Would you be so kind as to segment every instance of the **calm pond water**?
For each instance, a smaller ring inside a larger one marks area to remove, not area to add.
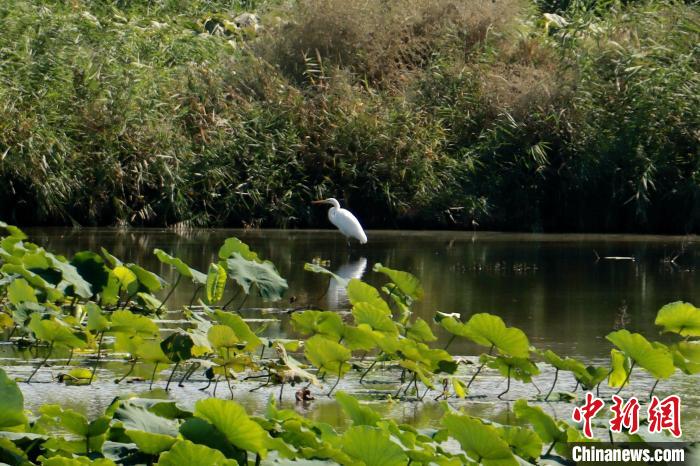
[[[376,285],[383,283],[383,276],[371,270],[376,262],[417,275],[425,287],[425,299],[416,306],[416,313],[432,324],[434,311],[459,312],[465,318],[478,311],[499,314],[508,324],[523,328],[536,348],[546,348],[593,363],[606,364],[611,346],[603,337],[623,321],[628,329],[656,338],[659,334],[652,321],[663,304],[678,300],[700,303],[700,288],[695,286],[700,258],[697,238],[613,235],[554,235],[448,232],[368,232],[369,244],[350,248],[336,231],[212,230],[173,231],[169,230],[57,229],[27,229],[31,240],[53,251],[68,255],[81,250],[99,251],[102,246],[121,259],[138,263],[174,282],[175,275],[154,257],[153,248],[161,248],[205,272],[225,238],[239,236],[264,258],[272,260],[291,286],[284,301],[266,304],[249,297],[242,307],[248,317],[272,318],[266,334],[273,336],[290,336],[288,309],[309,304],[336,310],[348,309],[347,296],[324,277],[303,270],[303,263],[321,259],[339,276],[360,278]],[[69,387],[41,384],[23,385],[28,407],[34,409],[43,402],[60,402],[96,412],[121,393],[146,390],[148,384],[114,385],[111,380],[92,387]],[[503,379],[487,372],[472,392],[477,398],[463,403],[471,413],[506,421],[508,403],[496,400],[494,394],[503,390]],[[658,392],[662,395],[678,391],[683,397],[686,432],[700,440],[700,428],[696,426],[700,411],[700,395],[696,394],[698,378],[677,375],[659,385]],[[382,403],[377,406],[388,414],[418,425],[432,425],[443,411],[437,403]],[[277,394],[278,389],[249,392],[250,385],[237,384],[235,398],[253,410],[262,410],[270,394]],[[343,425],[342,414],[333,402],[320,399],[304,410],[312,417]],[[25,352],[20,354],[5,345],[0,351],[3,360],[18,376],[29,371],[34,358]],[[184,280],[169,302],[171,308],[190,302],[194,288]],[[171,395],[188,403],[207,394],[196,389],[204,384],[189,384]],[[107,361],[100,372],[104,379],[120,373],[124,367],[121,361]],[[639,394],[647,393],[653,381],[636,372],[632,384]],[[546,409],[564,418],[570,417],[571,404],[550,402]],[[510,399],[537,394],[534,387],[515,383]],[[477,347],[457,343],[450,347],[453,354],[477,355]],[[536,381],[539,388],[548,389],[554,376],[545,366]],[[397,376],[390,372],[377,374],[376,387],[394,384]],[[351,381],[341,383],[341,388],[362,394],[364,389]],[[573,390],[574,381],[561,377],[557,390]],[[449,337],[433,326],[442,346]],[[227,388],[220,387],[217,396],[230,396]],[[464,366],[465,375],[474,369]],[[287,388],[291,406],[292,389]],[[628,259],[607,259],[609,255]]]

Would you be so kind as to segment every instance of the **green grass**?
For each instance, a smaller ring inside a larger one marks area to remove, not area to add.
[[[477,1],[465,6],[445,0],[396,0],[389,3],[324,0],[289,2],[85,2],[11,0],[0,6],[0,157],[0,216],[20,224],[147,225],[287,226],[296,227],[326,225],[324,213],[310,207],[309,200],[323,196],[341,197],[367,226],[472,227],[535,231],[697,231],[700,224],[700,176],[698,172],[700,113],[700,15],[697,4],[655,1],[531,3],[517,0]],[[242,11],[254,11],[262,17],[262,30],[235,30],[231,23]],[[569,22],[564,28],[545,24],[544,11],[556,11]]]

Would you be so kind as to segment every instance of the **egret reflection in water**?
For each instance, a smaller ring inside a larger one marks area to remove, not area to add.
[[[326,295],[326,302],[329,309],[336,309],[346,307],[349,303],[345,286],[341,286],[335,279],[330,279]],[[347,262],[334,271],[335,274],[347,280],[354,279],[361,279],[366,271],[367,261],[367,257],[360,257],[359,259]]]

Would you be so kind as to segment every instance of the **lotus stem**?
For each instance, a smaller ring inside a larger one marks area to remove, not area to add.
[[[91,385],[93,380],[100,360],[102,343],[105,331],[102,331],[98,342],[97,355],[95,364],[91,373],[91,376],[88,385]]]
[[[497,396],[500,400],[503,395],[504,395],[510,390],[511,380],[511,368],[512,367],[508,366],[507,377],[507,386],[505,390]]]
[[[237,298],[240,293],[241,289],[239,288],[234,294],[229,301],[226,302],[222,307],[223,310],[226,310],[229,305]]]
[[[616,395],[620,393],[629,380],[636,363],[637,362],[633,360],[631,366],[630,364],[630,369],[626,376],[626,377],[619,389],[615,392]]]
[[[242,307],[245,303],[249,295],[247,294],[246,293],[243,299],[239,305],[236,311],[236,312],[240,312],[240,311]]]
[[[165,391],[169,391],[169,386],[175,373],[179,366],[180,362],[176,362],[174,367],[171,372],[167,382],[166,384]]]
[[[159,364],[157,361],[154,366],[154,367],[150,383],[149,388],[149,390],[152,390],[152,386],[155,378],[156,372]]]
[[[201,285],[199,285],[195,290],[188,306],[190,308],[192,307],[196,298],[198,294],[201,290],[203,286]]]
[[[339,367],[339,370],[337,379],[335,383],[328,393],[327,396],[330,397],[332,393],[339,383],[340,380],[342,376],[342,370],[344,363],[341,363]]]
[[[158,313],[168,300],[171,296],[177,287],[181,280],[182,276],[178,272],[178,276],[175,282],[164,299],[156,310],[155,312]]]
[[[369,372],[376,364],[377,363],[377,359],[375,359],[372,363],[368,368],[368,369],[364,371],[359,380],[359,383],[362,384],[365,377]]]
[[[187,381],[198,368],[201,367],[201,363],[197,362],[195,362],[191,364],[191,365],[185,373],[181,379],[178,384],[179,388],[184,386],[184,382]]]
[[[137,358],[134,358],[134,359],[129,369],[126,374],[119,379],[120,380],[115,381],[116,385],[120,383],[130,375],[133,371],[137,362]]]
[[[559,369],[557,368],[556,367],[554,380],[552,385],[544,400],[544,401],[548,401],[548,399],[552,393],[554,389],[557,382],[558,378]]]
[[[74,348],[71,348],[70,350],[69,357],[66,363],[66,366],[69,366],[72,361],[74,354]]]
[[[475,379],[479,374],[487,362],[483,362],[477,369],[477,370],[473,375],[467,385],[468,390]],[[489,350],[488,354],[490,355],[494,349],[495,345],[492,344]]]
[[[51,355],[53,350],[54,343],[52,342],[49,347],[47,355],[45,357],[41,363],[36,367],[32,373],[28,378],[25,382],[30,384],[31,380],[41,367],[46,364],[47,361]]]
[[[656,379],[655,383],[653,385],[649,394],[649,400],[651,400],[653,396],[653,394],[660,380],[661,379]]]
[[[283,390],[285,384],[283,381],[280,386],[280,390],[279,392],[278,399],[281,403],[282,400]]]
[[[456,335],[452,335],[450,339],[448,341],[443,349],[445,350],[449,349],[448,348],[452,343],[456,337]]]

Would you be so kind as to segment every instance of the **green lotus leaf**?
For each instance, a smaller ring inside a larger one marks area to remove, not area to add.
[[[675,370],[672,356],[669,350],[665,348],[654,347],[649,341],[640,334],[636,333],[631,333],[627,330],[623,329],[609,334],[605,337],[616,346],[637,364],[658,379],[664,379],[670,377]]]
[[[114,414],[114,419],[121,422],[127,436],[145,453],[155,455],[167,450],[177,441],[177,437],[179,430],[179,426],[177,421],[169,419],[159,416],[142,406],[128,402],[122,402]]]
[[[359,302],[353,306],[352,313],[355,318],[356,325],[365,324],[375,331],[390,335],[398,335],[399,330],[395,322],[381,308],[369,302]]]
[[[501,438],[497,429],[492,426],[485,424],[480,420],[469,416],[450,413],[443,417],[442,424],[448,429],[450,436],[456,439],[460,444],[465,453],[474,461],[485,466],[518,466],[518,462],[515,458],[508,444]]]
[[[338,313],[330,311],[322,311],[308,310],[306,311],[294,313],[292,317],[292,324],[295,330],[303,335],[310,335],[319,334],[324,335],[336,340],[340,339],[344,332],[342,319]]]
[[[453,335],[471,339],[472,336],[470,327],[465,323],[459,320],[460,315],[455,313],[451,314],[436,312],[433,320],[438,323],[446,330]]]
[[[160,262],[174,267],[181,276],[191,279],[195,284],[202,285],[206,284],[206,280],[207,276],[203,273],[193,268],[192,268],[179,258],[172,256],[160,249],[155,249],[154,253]]]
[[[141,340],[133,353],[139,358],[148,362],[162,364],[167,364],[171,362],[170,360],[161,347],[161,343],[155,340]]]
[[[194,342],[191,336],[187,333],[181,330],[171,334],[160,343],[160,347],[167,358],[172,362],[176,363],[185,361],[192,358],[192,349],[194,346]]]
[[[87,322],[87,327],[89,331],[100,333],[109,330],[111,326],[111,322],[107,319],[98,305],[92,302],[89,302],[86,307],[87,307],[87,313],[88,317]]]
[[[431,342],[436,340],[437,338],[433,333],[430,327],[426,321],[421,318],[417,318],[416,321],[409,325],[407,331],[406,336],[416,341],[425,342]]]
[[[93,296],[92,288],[91,284],[82,277],[75,266],[50,253],[46,252],[46,255],[51,261],[53,268],[61,272],[62,280],[72,287],[75,294],[83,298],[89,298]]]
[[[229,274],[243,289],[246,294],[249,294],[252,286],[255,285],[260,296],[266,301],[275,301],[280,300],[283,294],[287,290],[288,285],[286,280],[280,276],[272,263],[268,261],[258,262],[246,259],[235,251],[232,256],[225,261]]]
[[[219,264],[211,263],[206,280],[206,295],[209,303],[216,303],[222,299],[225,289],[227,277],[226,269]]]
[[[155,293],[163,288],[168,284],[161,277],[154,273],[147,270],[136,264],[128,264],[126,267],[135,275],[138,281],[143,287],[151,293]]]
[[[310,362],[316,367],[324,370],[335,375],[339,374],[341,375],[349,369],[350,365],[346,363],[351,359],[351,353],[349,349],[320,335],[316,335],[305,342],[305,355]]]
[[[228,440],[225,435],[210,423],[202,419],[196,417],[192,417],[180,426],[180,434],[186,439],[191,441],[196,444],[205,446],[221,452],[227,458],[235,460],[242,464],[247,464],[247,453],[243,450],[234,447]]]
[[[147,310],[151,312],[157,312],[165,308],[163,303],[153,295],[147,292],[137,292],[136,295],[136,299],[138,303],[142,308]]]
[[[617,388],[622,386],[624,383],[628,383],[628,378],[630,371],[630,360],[624,353],[616,349],[611,349],[611,369],[608,378],[608,386]]]
[[[114,312],[111,317],[111,333],[122,333],[127,335],[138,336],[149,338],[155,337],[159,335],[159,327],[150,318],[134,314],[130,311],[126,310],[120,310]]]
[[[573,374],[576,379],[584,390],[591,390],[608,377],[609,369],[605,367],[600,367],[588,366],[582,371],[576,370]]]
[[[344,324],[342,332],[343,343],[352,351],[360,350],[365,351],[369,351],[377,347],[376,339],[376,335],[372,329],[367,325],[362,325],[355,327]]]
[[[267,433],[258,424],[248,417],[243,407],[233,401],[210,398],[198,401],[195,405],[194,415],[209,422],[226,436],[229,442],[240,449],[257,453],[264,457],[266,452]]]
[[[690,375],[700,373],[700,342],[694,341],[682,341],[675,344],[670,347],[673,357],[674,365],[684,373]]]
[[[226,239],[224,243],[218,251],[218,256],[221,260],[225,260],[236,254],[240,255],[244,259],[250,261],[261,262],[261,260],[255,252],[251,251],[247,244],[234,237],[231,237]]]
[[[566,357],[562,358],[549,349],[541,353],[541,354],[545,362],[562,371],[577,373],[581,373],[585,372],[585,367],[583,363],[573,358]]]
[[[214,348],[226,348],[224,349],[235,348],[240,342],[240,341],[231,327],[224,325],[218,324],[210,327],[207,333],[208,340]]]
[[[86,341],[82,340],[75,335],[70,327],[53,317],[43,319],[39,313],[34,313],[31,317],[28,327],[34,334],[37,339],[56,345],[66,346],[70,348],[84,348],[86,345]]]
[[[678,301],[664,306],[658,311],[655,323],[657,325],[663,327],[663,331],[676,333],[682,336],[700,336],[700,309],[689,303]]]
[[[7,288],[7,296],[10,302],[11,303],[16,306],[25,302],[30,302],[37,303],[38,301],[33,287],[32,287],[24,278],[13,280]]]
[[[14,327],[15,323],[13,319],[10,315],[4,313],[0,313],[0,331],[3,331],[10,328]]]
[[[517,380],[528,383],[532,381],[532,376],[539,374],[539,370],[533,362],[527,358],[521,358],[505,356],[492,356],[485,354],[481,354],[480,361],[489,367],[497,370],[502,376],[507,377],[509,376]]]
[[[53,456],[43,461],[41,466],[116,466],[114,462],[110,459],[104,458],[100,458],[92,460],[86,457],[81,457],[83,456],[69,458],[60,456]]]
[[[4,222],[0,221],[0,228],[6,230],[10,237],[14,238],[18,240],[23,240],[29,238],[21,229],[16,226],[8,224]]]
[[[118,265],[111,271],[111,275],[116,278],[119,284],[119,288],[124,291],[129,295],[133,295],[137,292],[139,287],[139,283],[138,278],[134,272],[127,267],[122,265]]]
[[[29,270],[22,264],[17,264],[5,263],[0,270],[4,273],[10,275],[18,275],[25,279],[28,284],[35,289],[41,289],[46,295],[46,301],[54,302],[60,300],[63,296],[63,292],[55,287],[55,285],[45,280],[41,275]],[[8,282],[11,284],[15,277],[9,277]],[[13,302],[11,297],[10,302],[16,305],[17,303]],[[13,299],[19,299],[16,294]],[[31,301],[31,298],[26,301]]]
[[[90,251],[83,251],[75,254],[71,260],[70,263],[76,270],[81,277],[90,284],[93,294],[101,293],[108,286],[109,274],[109,270],[106,266],[103,259],[97,254]]]
[[[345,412],[352,420],[354,426],[360,426],[362,425],[375,427],[381,419],[380,415],[372,409],[366,406],[361,405],[358,400],[342,391],[338,391],[335,396],[337,401],[341,406]]]
[[[319,265],[311,263],[304,263],[304,270],[315,273],[326,275],[330,277],[342,288],[346,288],[348,284],[349,280],[340,276],[325,268]]]
[[[528,358],[529,354],[529,341],[523,331],[514,327],[507,327],[501,318],[491,314],[481,313],[472,315],[466,324],[469,329],[469,338],[478,344],[488,347],[494,346],[501,354],[521,358]]]
[[[246,344],[244,351],[251,351],[258,347],[262,342],[258,336],[254,333],[240,315],[235,314],[224,311],[218,310],[210,314],[214,320],[233,329],[238,339]]]
[[[377,289],[357,279],[352,279],[348,282],[347,291],[348,298],[353,306],[354,306],[360,303],[366,303],[378,309],[387,316],[391,316],[391,311],[388,305],[384,299],[383,300]]]
[[[390,278],[394,284],[396,284],[403,293],[414,300],[422,299],[424,292],[419,280],[413,275],[407,272],[391,269],[382,265],[381,263],[376,263],[373,268],[374,271],[382,273]]]
[[[123,265],[123,262],[119,259],[111,254],[108,250],[101,246],[100,250],[101,250],[102,254],[110,265],[114,268]]]
[[[28,422],[24,412],[24,399],[22,394],[15,381],[9,378],[4,370],[0,367],[0,430],[14,430],[23,426]]]
[[[400,446],[391,440],[390,436],[381,429],[363,425],[350,427],[342,437],[342,448],[344,452],[355,460],[352,464],[363,464],[366,466],[405,466],[408,462],[408,458],[406,454]]]
[[[196,444],[187,440],[179,441],[168,451],[161,453],[157,466],[235,466],[239,464],[236,460],[226,458],[221,452],[203,445]]]
[[[517,426],[504,426],[498,429],[500,437],[506,441],[511,448],[513,452],[522,458],[530,461],[536,463],[542,453],[543,442],[541,438],[532,430]]]
[[[533,426],[534,430],[544,443],[549,444],[553,443],[558,444],[566,444],[567,440],[566,424],[557,422],[543,411],[540,407],[528,405],[527,401],[523,399],[519,399],[514,403],[513,411],[518,419],[526,422]]]

